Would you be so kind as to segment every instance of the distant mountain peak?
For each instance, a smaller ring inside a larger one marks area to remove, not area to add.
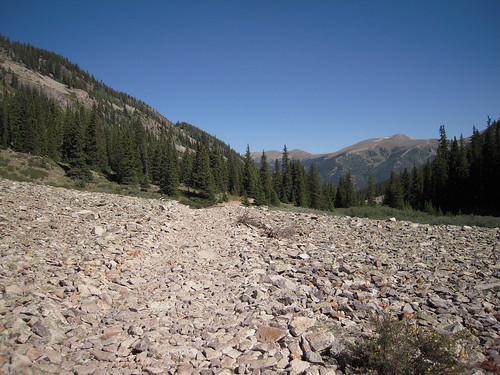
[[[369,174],[373,175],[376,182],[387,180],[393,170],[397,172],[401,171],[405,168],[411,169],[414,165],[418,166],[423,164],[435,156],[438,139],[415,139],[403,134],[396,134],[391,136],[363,140],[334,152],[325,154],[312,154],[299,149],[288,151],[290,158],[298,160],[306,167],[315,163],[323,180],[335,182],[348,171],[350,171],[357,188],[363,188],[366,184]],[[269,163],[282,158],[282,151],[265,151]],[[255,161],[259,163],[262,152],[251,153]]]

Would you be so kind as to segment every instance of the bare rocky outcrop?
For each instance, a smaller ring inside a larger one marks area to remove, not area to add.
[[[68,190],[0,179],[0,289],[0,373],[18,374],[251,374],[342,374],[333,358],[346,344],[370,333],[369,314],[386,311],[396,315],[418,317],[419,324],[452,331],[466,329],[472,331],[480,349],[476,361],[492,368],[499,365],[499,230],[467,227],[433,226],[399,222],[278,212],[234,206],[192,210],[175,202]],[[253,220],[241,223],[244,215]],[[488,373],[485,368],[475,373]]]

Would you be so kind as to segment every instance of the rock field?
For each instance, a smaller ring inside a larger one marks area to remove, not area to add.
[[[479,348],[474,375],[494,373],[500,369],[500,315],[498,309],[500,289],[500,230],[470,227],[434,226],[401,222],[280,212],[232,205],[195,211],[174,201],[145,199],[107,194],[83,192],[0,179],[0,374],[332,374],[343,374],[330,354],[341,352],[346,344],[370,333],[369,314],[387,311],[396,316],[417,316],[419,324],[452,331],[467,330],[472,332]]]

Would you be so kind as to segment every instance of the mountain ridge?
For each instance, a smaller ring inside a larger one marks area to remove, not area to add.
[[[413,168],[414,165],[418,167],[435,157],[438,143],[438,139],[415,139],[403,134],[396,134],[391,136],[367,139],[333,152],[321,154],[313,154],[303,150],[295,149],[288,151],[289,158],[299,160],[306,168],[315,163],[319,173],[324,181],[338,182],[339,178],[350,170],[356,188],[362,188],[366,186],[369,174],[373,175],[375,182],[382,182],[389,178],[392,171],[399,172],[407,168]],[[276,159],[281,160],[283,152],[275,150],[264,151],[269,162],[274,165]],[[254,160],[259,163],[262,152],[252,152],[251,154]]]

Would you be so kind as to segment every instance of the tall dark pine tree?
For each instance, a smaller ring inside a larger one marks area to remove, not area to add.
[[[448,142],[445,129],[443,125],[439,128],[440,138],[436,157],[433,163],[433,185],[432,201],[435,208],[446,209],[448,201],[446,196],[447,190],[446,188],[448,180]]]
[[[211,167],[214,177],[215,184],[218,191],[225,193],[227,193],[228,189],[228,173],[227,166],[224,160],[220,147],[216,143],[212,148],[210,155]]]
[[[174,142],[170,139],[163,148],[162,153],[160,160],[161,169],[160,174],[160,188],[163,193],[170,196],[174,197],[178,195],[179,180],[178,165],[178,158],[177,153]]]
[[[299,160],[294,160],[291,162],[292,176],[292,201],[296,206],[305,207],[308,205],[308,193],[307,178],[306,173],[302,165]]]
[[[231,194],[236,195],[242,195],[242,177],[241,164],[240,159],[236,157],[233,153],[231,153],[228,160],[228,189]]]
[[[310,166],[308,177],[309,202],[309,207],[314,209],[318,209],[322,208],[323,204],[323,199],[321,181],[320,176],[315,163]]]
[[[375,200],[376,196],[375,185],[374,181],[373,174],[370,172],[367,183],[367,190],[365,198],[366,201],[368,206],[373,207],[377,204]]]
[[[118,155],[116,170],[118,181],[123,184],[127,184],[134,185],[143,182],[143,175],[141,159],[137,147],[133,132],[129,130],[120,134],[118,140],[119,144]]]
[[[242,182],[244,194],[247,197],[252,197],[257,205],[267,204],[266,202],[259,179],[255,165],[255,164],[251,155],[249,145],[247,145],[246,153],[245,154],[243,171]]]
[[[215,183],[210,164],[210,155],[208,138],[204,135],[203,135],[197,145],[197,146],[193,168],[192,181],[192,186],[200,191],[200,193],[203,197],[211,200],[215,199],[216,189]]]
[[[86,159],[85,150],[85,131],[83,121],[84,111],[76,109],[73,113],[68,107],[65,119],[65,134],[63,144],[65,160],[69,165],[69,169],[67,173],[70,177],[86,181],[91,180],[92,176]]]
[[[180,170],[179,179],[182,184],[189,186],[192,180],[193,169],[194,163],[194,153],[187,148],[183,153],[180,163]]]
[[[415,165],[412,170],[411,184],[410,200],[410,204],[413,209],[423,210],[425,205],[424,194],[424,190],[422,173]]]
[[[268,204],[273,205],[279,205],[279,200],[275,191],[274,190],[273,183],[266,156],[264,150],[261,157],[259,173],[260,182],[264,196]]]
[[[323,204],[322,209],[325,210],[329,211],[333,211],[335,206],[336,191],[335,186],[332,181],[327,181],[329,182],[324,183],[322,187],[323,193],[322,192],[323,198]]]
[[[345,176],[341,176],[338,183],[335,200],[335,207],[340,208],[346,208],[350,207],[354,205],[354,189],[351,174],[348,170]]]
[[[285,144],[283,151],[282,157],[281,176],[282,180],[281,185],[281,191],[280,200],[285,203],[292,202],[292,198],[293,184],[291,163],[286,145]]]
[[[384,200],[384,204],[390,207],[400,209],[404,209],[404,196],[403,189],[400,178],[393,170],[390,177],[389,184],[385,192]]]

